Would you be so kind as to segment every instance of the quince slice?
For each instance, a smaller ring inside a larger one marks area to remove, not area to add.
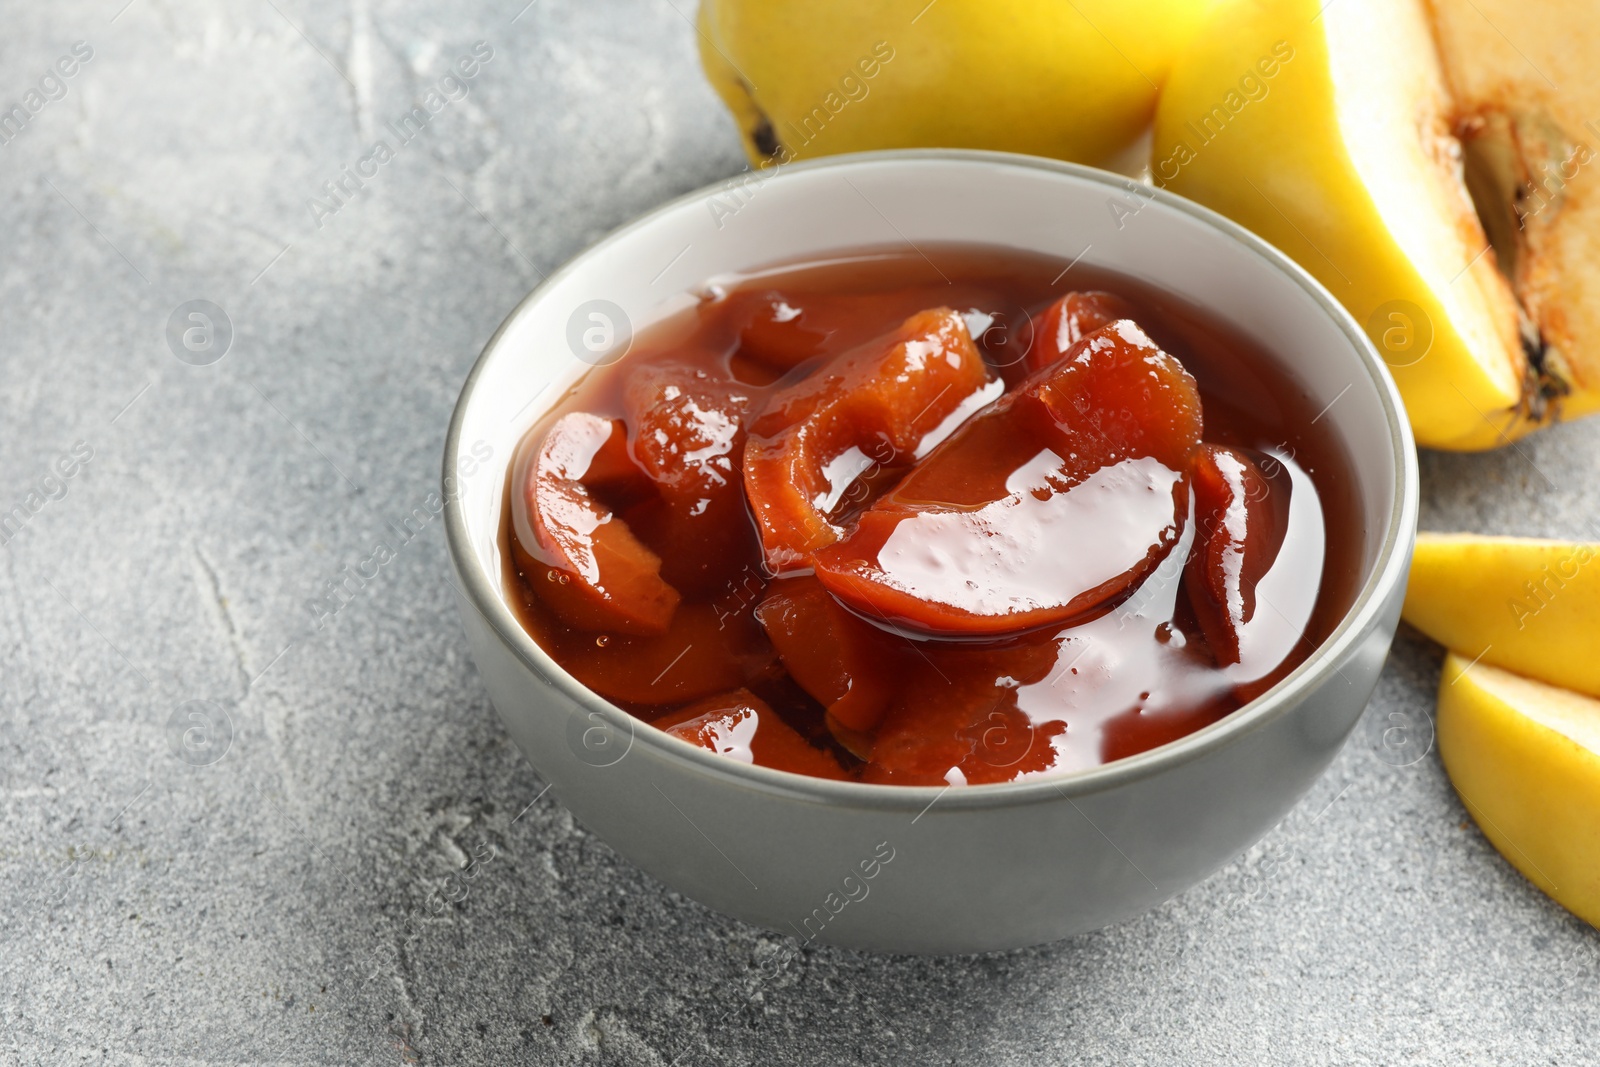
[[[627,457],[625,428],[621,421],[576,411],[558,418],[534,450],[518,457],[513,553],[518,568],[536,589],[541,600],[570,626],[583,630],[654,636],[666,632],[682,597],[660,574],[662,559],[641,542],[601,498],[643,478]]]
[[[1120,320],[1083,338],[1059,361],[963,425],[863,514],[848,536],[813,553],[816,576],[834,596],[863,616],[916,632],[966,636],[1007,634],[1067,620],[1111,601],[1149,573],[1176,544],[1187,518],[1190,468],[1201,444],[1202,419],[1198,386],[1185,369],[1129,320]]]
[[[1439,688],[1437,734],[1442,761],[1460,797],[1486,837],[1514,867],[1552,898],[1589,923],[1600,923],[1600,701],[1452,654],[1446,659]]]
[[[740,688],[707,698],[655,720],[654,725],[675,737],[739,762],[754,764],[817,777],[841,780],[846,777],[835,756],[811,745],[764,701],[747,689]]]
[[[1443,645],[1482,662],[1600,697],[1600,544],[1469,534],[1423,533],[1418,536],[1403,613],[1409,623]]]
[[[744,485],[769,568],[774,574],[804,568],[811,553],[836,541],[843,531],[833,521],[859,479],[883,468],[906,468],[954,430],[963,418],[995,397],[1002,385],[987,369],[960,315],[949,308],[933,308],[910,316],[900,327],[841,356],[795,384],[775,392],[750,427],[743,463]]]

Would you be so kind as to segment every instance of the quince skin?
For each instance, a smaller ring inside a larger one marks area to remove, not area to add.
[[[872,149],[937,146],[994,149],[1136,168],[1143,159],[1124,155],[1144,134],[1172,59],[1216,0],[904,0],[702,0],[697,25],[701,58],[710,82],[736,117],[751,163],[760,166],[820,155]]]

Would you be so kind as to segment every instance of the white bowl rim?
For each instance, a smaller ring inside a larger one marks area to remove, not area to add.
[[[742,763],[675,738],[600,697],[566,672],[526,631],[502,599],[472,553],[459,494],[445,492],[445,528],[450,555],[471,605],[528,668],[617,730],[704,775],[761,792],[809,802],[886,811],[925,812],[938,800],[942,811],[1008,807],[1087,796],[1113,789],[1202,757],[1287,714],[1338,670],[1337,663],[1377,620],[1393,587],[1407,577],[1409,538],[1417,523],[1419,470],[1412,433],[1396,383],[1363,329],[1322,284],[1275,246],[1217,212],[1158,187],[1147,188],[1156,201],[1191,216],[1263,260],[1298,284],[1343,331],[1377,390],[1397,462],[1389,521],[1371,574],[1334,631],[1298,667],[1268,691],[1214,723],[1159,747],[1093,767],[1010,782],[961,786],[905,786],[836,781]],[[464,382],[447,431],[442,474],[447,483],[457,468],[464,421],[477,381],[510,326],[591,255],[622,241],[657,218],[720,191],[725,178],[675,198],[622,225],[567,260],[519,302],[487,342]],[[972,149],[898,149],[842,154],[784,165],[783,172],[897,163],[965,162],[1052,172],[1124,193],[1130,180],[1125,175],[1045,157]]]

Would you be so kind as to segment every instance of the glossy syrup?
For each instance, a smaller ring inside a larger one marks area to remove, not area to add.
[[[1336,627],[1357,592],[1362,532],[1348,461],[1301,385],[1276,370],[1268,355],[1211,314],[1129,278],[1014,249],[947,245],[913,251],[874,249],[707,283],[698,305],[640,331],[623,360],[590,372],[526,438],[524,453],[556,416],[573,411],[623,418],[625,384],[643,368],[666,362],[688,366],[747,395],[752,412],[772,390],[818,368],[844,347],[894,329],[908,314],[943,305],[962,311],[986,359],[1010,387],[1021,381],[1033,316],[1070,290],[1107,289],[1134,304],[1139,325],[1186,367],[1201,387],[1205,441],[1248,451],[1263,471],[1286,531],[1278,557],[1257,588],[1256,612],[1240,636],[1240,662],[1219,668],[1184,594],[1184,565],[1195,537],[1193,510],[1176,550],[1129,594],[1094,617],[985,644],[884,632],[872,680],[895,695],[874,737],[841,744],[825,722],[823,706],[790,678],[753,613],[771,583],[749,515],[736,516],[711,539],[655,544],[685,595],[670,633],[656,638],[601,634],[569,628],[541,603],[538,588],[550,575],[520,573],[509,550],[515,527],[510,490],[502,534],[509,598],[528,632],[578,679],[647,722],[673,722],[679,709],[716,693],[742,688],[756,694],[815,748],[836,758],[846,777],[872,782],[923,784],[994,782],[1093,766],[1158,746],[1215,722],[1288,675]],[[833,334],[823,353],[785,374],[742,353],[739,339],[754,297],[775,292],[797,309],[824,296],[852,298],[834,308]],[[904,472],[880,470],[862,455],[840,485],[839,514],[887,489]],[[645,509],[627,514],[640,539],[651,542],[650,513]],[[1088,557],[1108,546],[1062,546]],[[784,769],[808,770],[809,758]]]

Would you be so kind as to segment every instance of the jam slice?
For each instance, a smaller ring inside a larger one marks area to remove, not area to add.
[[[902,690],[879,727],[861,780],[875,783],[915,785],[976,784],[1009,781],[1027,773],[1045,770],[1055,765],[1057,754],[1050,740],[1067,729],[1059,719],[1036,723],[1018,707],[1018,688],[1044,680],[1056,663],[1057,646],[1053,640],[1033,638],[999,649],[929,644],[918,670],[907,672]]]
[[[998,389],[970,337],[961,315],[947,307],[915,313],[893,332],[857,348],[791,386],[777,391],[752,425],[744,456],[744,483],[769,568],[776,573],[805,566],[810,553],[837,540],[842,531],[829,520],[852,485],[877,468],[909,465]]]
[[[828,293],[761,291],[739,293],[729,298],[728,312],[738,328],[738,354],[781,374],[817,357],[845,352],[882,336],[885,322],[897,322],[929,306],[926,288],[909,288],[867,293]],[[963,294],[992,307],[1005,303],[997,295],[967,287]]]
[[[1201,440],[1201,405],[1194,379],[1129,320],[1121,320],[1080,340],[1063,358],[963,426],[862,515],[849,537],[814,552],[815,573],[830,592],[860,613],[898,627],[938,635],[997,635],[1067,620],[1105,604],[1148,573],[1177,542],[1187,514],[1189,470]]]
[[[632,456],[663,494],[692,504],[718,497],[738,497],[740,490],[739,454],[744,440],[743,418],[750,401],[749,393],[734,382],[713,380],[705,370],[669,361],[639,367],[630,375],[624,400],[628,423],[633,429]]]
[[[1084,337],[1120,319],[1135,319],[1134,308],[1123,298],[1104,291],[1075,291],[1058,300],[1036,318],[1033,325],[1031,344],[1023,363],[1030,373],[1042,370],[1054,364]]]
[[[665,632],[650,636],[567,634],[560,643],[558,662],[584,685],[625,707],[655,707],[689,701],[767,679],[777,667],[776,654],[749,610],[730,614],[711,603],[686,603],[679,607]]]
[[[624,513],[630,527],[662,558],[662,577],[689,599],[725,587],[740,571],[758,564],[758,546],[746,518],[740,462],[745,440],[744,420],[751,394],[736,382],[712,379],[705,370],[674,361],[647,364],[632,372],[623,396],[626,421],[631,430],[630,454],[654,486],[657,493]]]
[[[657,720],[654,725],[675,737],[738,761],[812,776],[842,780],[846,777],[838,762],[832,755],[809,744],[765,702],[746,689],[740,688],[706,698]]]
[[[813,576],[802,576],[774,581],[755,613],[792,679],[825,708],[832,721],[845,729],[834,731],[848,738],[850,732],[869,732],[876,727],[886,711],[892,694],[893,666],[896,654],[885,635],[841,606]]]
[[[559,418],[521,465],[513,544],[514,561],[547,606],[569,625],[580,630],[644,635],[665,633],[679,603],[680,594],[661,577],[661,560],[601,499],[636,495],[643,477],[627,455],[625,427],[621,421],[575,411]]]
[[[1285,534],[1284,509],[1273,507],[1273,486],[1249,457],[1235,449],[1209,444],[1203,447],[1192,468],[1198,539],[1186,565],[1186,589],[1201,628],[1219,666],[1235,665],[1241,661],[1241,633],[1256,611],[1256,585],[1274,563]]]
[[[855,326],[859,331],[858,316],[849,313],[855,309],[841,309],[839,297],[823,302],[796,295],[767,292],[743,294],[733,298],[746,306],[734,312],[739,325],[739,354],[776,371],[787,371],[823,353],[830,339],[841,333],[848,335]],[[856,339],[856,343],[871,338],[869,333]]]

